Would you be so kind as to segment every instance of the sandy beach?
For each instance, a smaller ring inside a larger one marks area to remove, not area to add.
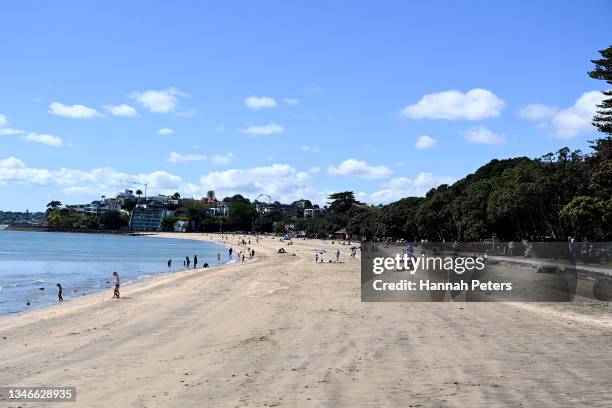
[[[322,407],[609,407],[612,391],[612,320],[608,304],[586,302],[571,304],[481,303],[360,303],[359,260],[349,257],[349,247],[313,240],[297,240],[289,246],[267,236],[250,245],[256,252],[255,259],[206,270],[191,270],[158,277],[122,288],[123,299],[113,301],[111,290],[38,310],[0,318],[0,384],[4,386],[52,385],[77,387],[77,403],[29,403],[19,406],[132,407],[272,407],[277,406]],[[338,247],[342,252],[340,264],[314,264],[314,248],[327,248],[329,256]],[[182,239],[211,239],[209,234],[159,234]],[[238,237],[230,237],[236,251]],[[277,254],[279,247],[286,248],[287,254]],[[18,406],[1,402],[0,406]]]

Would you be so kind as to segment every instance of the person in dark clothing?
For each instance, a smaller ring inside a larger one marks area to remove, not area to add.
[[[63,295],[63,289],[60,283],[57,283],[58,291],[58,302],[63,302],[63,298],[62,293]]]
[[[170,267],[171,269],[172,260],[173,259],[169,259],[167,263],[169,269]]]
[[[194,269],[198,268],[197,267],[198,260],[197,255],[194,255],[193,259],[194,261]]]
[[[229,258],[233,257],[232,256],[233,250],[230,246],[228,253],[229,251]]]

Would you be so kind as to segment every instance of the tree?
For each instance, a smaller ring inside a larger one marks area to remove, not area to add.
[[[61,207],[62,203],[60,201],[54,200],[47,204],[47,208],[55,209]]]
[[[560,213],[561,218],[570,225],[573,237],[584,236],[592,240],[598,240],[603,238],[604,217],[607,209],[606,204],[602,199],[585,196],[573,197],[572,201],[563,208]]]
[[[597,106],[599,108],[593,118],[593,125],[597,127],[600,131],[609,135],[608,137],[612,137],[612,90],[607,90],[602,92],[605,97],[601,104]],[[605,81],[612,86],[612,45],[607,48],[599,51],[602,58],[590,61],[595,65],[595,69],[587,74],[592,78]]]
[[[249,204],[250,202],[250,200],[239,194],[237,194],[231,197],[227,197],[223,199],[223,202],[230,203],[244,203]]]
[[[138,197],[140,200],[140,197],[143,193],[139,188],[135,193]]]
[[[423,198],[412,197],[408,197],[382,207],[377,216],[375,222],[375,235],[381,237],[389,237],[394,239],[398,239],[402,238],[410,240],[415,240],[418,236],[416,229],[415,215],[419,205],[423,200]]]
[[[135,199],[131,198],[125,198],[123,202],[123,209],[131,213],[133,211],[137,204],[137,202]]]
[[[345,191],[331,194],[327,197],[330,200],[329,205],[332,212],[346,212],[355,205],[359,202],[356,200],[352,191]]]
[[[206,217],[207,210],[208,208],[205,204],[198,200],[193,200],[191,199],[184,202],[183,207],[179,208],[175,213],[175,215],[180,216],[185,216],[189,221],[190,226],[190,230],[194,231],[198,230],[201,223]]]
[[[257,214],[255,208],[249,203],[239,201],[233,203],[231,208],[229,212],[229,219],[230,227],[236,230],[247,231],[251,230],[253,221]]]
[[[210,201],[215,201],[216,199],[215,191],[211,190],[209,190],[206,195],[209,202]]]
[[[61,207],[62,203],[60,201],[54,200],[50,202],[47,205],[46,215],[49,215],[50,212]]]
[[[175,192],[172,196],[172,199],[177,200],[181,198],[181,196],[179,192]]]
[[[123,221],[122,217],[120,212],[116,211],[106,211],[101,214],[97,217],[97,221],[100,225],[100,227],[104,226],[104,229],[113,230],[120,229],[122,225]]]

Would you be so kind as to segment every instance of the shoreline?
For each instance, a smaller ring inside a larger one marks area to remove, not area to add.
[[[54,302],[26,308],[27,309],[0,314],[0,321],[5,318],[27,313],[44,310],[48,308],[70,304],[79,300],[98,295],[106,291],[112,291],[112,286],[107,287],[93,288],[85,288],[90,292],[86,293],[82,293],[77,296],[69,297],[61,304]],[[205,270],[210,270],[232,264],[237,262],[232,258],[226,262],[216,265],[212,265],[207,268],[202,267],[200,268],[178,269],[160,272],[152,272],[149,276],[140,275],[122,284],[122,289],[127,288],[146,283],[153,279],[160,278],[174,274],[192,271],[201,272]],[[132,235],[129,236],[140,236],[154,238],[158,237],[170,239],[176,239],[179,237],[165,236],[159,235],[165,233],[150,233],[152,234]],[[205,241],[221,246],[227,250],[229,246],[213,239]],[[201,239],[185,238],[195,242],[202,241]],[[13,232],[31,232],[29,231],[10,231]],[[47,231],[34,231],[37,232],[49,232]],[[60,231],[51,231],[55,233]],[[77,231],[69,233],[78,233]]]

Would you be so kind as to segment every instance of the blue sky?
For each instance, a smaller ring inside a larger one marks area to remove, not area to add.
[[[588,120],[605,84],[586,76],[597,50],[610,46],[612,2],[601,1],[494,4],[490,2],[268,2],[44,2],[17,1],[3,4],[0,33],[0,210],[42,210],[52,198],[67,203],[85,202],[130,187],[126,180],[149,184],[149,194],[179,191],[185,196],[200,196],[212,188],[222,196],[240,192],[251,199],[263,192],[282,202],[306,197],[322,204],[329,192],[352,189],[367,203],[384,203],[409,195],[421,195],[434,185],[458,179],[492,159],[524,155],[536,157],[564,146],[587,150],[587,141],[597,136]]]

